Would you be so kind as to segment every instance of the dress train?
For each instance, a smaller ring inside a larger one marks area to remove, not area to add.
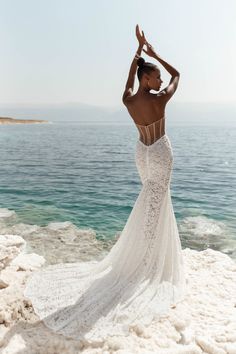
[[[36,313],[50,329],[56,332],[75,339],[99,340],[111,335],[128,335],[131,327],[137,323],[147,326],[154,320],[158,320],[162,316],[168,315],[171,306],[184,299],[186,292],[186,282],[182,252],[177,225],[172,204],[170,190],[170,182],[173,163],[173,153],[168,135],[164,135],[153,144],[148,146],[138,140],[136,145],[135,158],[136,164],[142,183],[142,187],[120,236],[108,254],[100,261],[57,264],[51,265],[34,272],[28,279],[24,293],[26,297],[30,299]]]

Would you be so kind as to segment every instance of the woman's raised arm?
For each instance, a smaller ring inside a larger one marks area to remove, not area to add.
[[[159,61],[170,74],[172,76],[168,85],[168,86],[159,92],[158,96],[162,96],[165,102],[166,102],[172,97],[176,90],[178,86],[180,75],[179,71],[178,71],[172,66],[163,59],[157,54],[152,46],[146,41],[147,50],[143,49],[144,52],[148,55]]]
[[[123,103],[125,104],[129,98],[133,95],[133,93],[135,78],[137,67],[137,58],[134,57],[133,62],[132,60],[131,66],[129,72],[128,78],[126,83],[125,90],[123,94],[122,99]],[[144,45],[146,40],[144,34],[143,30],[142,32],[142,36],[140,33],[138,24],[137,26],[136,24],[136,34],[139,44],[138,48],[136,52],[139,56],[140,56]]]

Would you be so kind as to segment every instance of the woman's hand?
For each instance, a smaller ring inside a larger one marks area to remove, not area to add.
[[[143,47],[142,49],[145,53],[151,57],[152,57],[156,58],[156,54],[157,55],[153,47],[147,41],[143,31],[142,30],[142,35],[141,35],[138,24],[136,26],[136,36],[139,42],[139,44],[142,48],[145,44],[147,48],[147,50],[146,51]]]
[[[143,47],[146,42],[146,40],[143,30],[141,35],[138,24],[136,26],[136,36],[138,40],[139,44],[139,46]]]
[[[146,51],[143,47],[143,51],[148,55],[151,57],[156,58],[157,55],[154,48],[146,41],[145,43],[146,45],[147,49]]]

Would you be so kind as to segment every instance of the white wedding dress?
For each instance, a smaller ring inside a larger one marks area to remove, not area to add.
[[[35,312],[49,328],[56,332],[75,339],[98,340],[113,335],[128,335],[131,327],[137,323],[147,325],[163,316],[167,315],[173,305],[184,299],[186,292],[186,282],[181,245],[170,194],[170,184],[173,161],[173,153],[169,137],[165,134],[149,146],[137,139],[135,154],[136,165],[142,182],[142,188],[135,202],[121,235],[108,254],[100,261],[81,262],[50,265],[32,273],[27,282],[24,295],[31,300]]]

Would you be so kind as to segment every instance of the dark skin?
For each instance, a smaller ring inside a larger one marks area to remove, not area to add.
[[[124,104],[129,112],[135,123],[143,125],[147,125],[162,118],[165,114],[165,108],[168,101],[172,97],[178,86],[180,74],[177,70],[165,61],[156,53],[154,49],[146,39],[144,32],[140,33],[139,26],[136,24],[136,34],[139,44],[137,51],[138,54],[141,55],[142,50],[149,56],[159,61],[170,74],[171,78],[167,87],[160,91],[159,92],[162,82],[160,71],[158,67],[149,74],[144,73],[139,83],[139,87],[136,93],[133,92],[136,72],[138,67],[137,64],[137,59],[134,58],[131,65],[124,93],[123,92],[122,100]],[[158,93],[150,93],[150,90],[159,91]],[[144,45],[146,45],[147,49],[143,49]]]

